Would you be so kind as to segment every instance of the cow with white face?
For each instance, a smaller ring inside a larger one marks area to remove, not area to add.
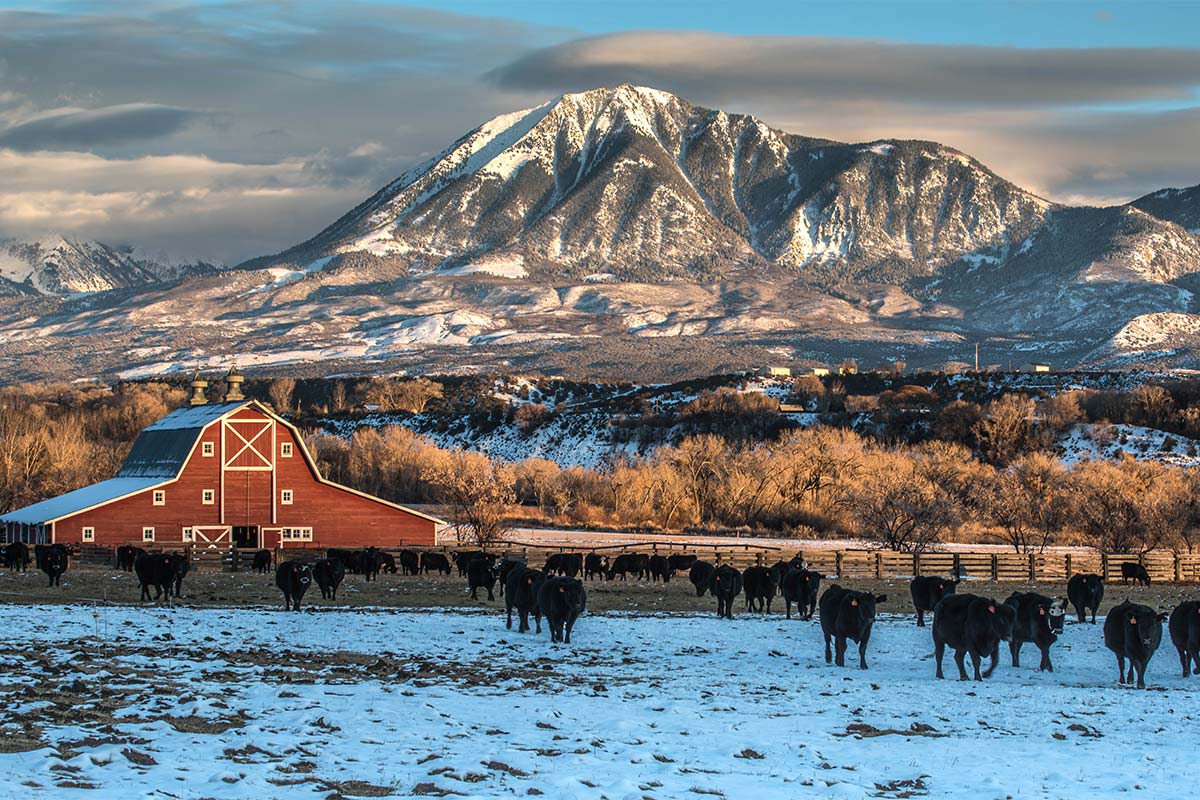
[[[1014,593],[1004,602],[1016,613],[1012,634],[1009,642],[1013,667],[1019,667],[1019,652],[1024,642],[1033,642],[1041,652],[1039,670],[1052,672],[1053,668],[1049,654],[1050,647],[1057,639],[1057,634],[1062,632],[1067,602],[1065,598],[1052,598],[1034,593]]]

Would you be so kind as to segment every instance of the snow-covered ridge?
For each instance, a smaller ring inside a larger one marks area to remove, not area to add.
[[[202,264],[178,264],[143,254],[131,247],[115,247],[99,242],[52,236],[29,242],[12,239],[0,239],[0,282],[14,290],[49,295],[79,294],[142,286],[177,279],[186,275],[211,271],[213,267]]]

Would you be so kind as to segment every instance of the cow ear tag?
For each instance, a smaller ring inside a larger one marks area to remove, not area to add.
[[[1046,610],[1043,608],[1039,608],[1039,615],[1045,616],[1044,615],[1046,614]]]
[[[560,585],[560,590],[559,588],[560,593],[565,593],[565,587],[561,587]]]
[[[852,599],[851,605],[853,606],[857,606],[858,604],[858,600],[856,599]]]
[[[994,614],[996,609],[994,605],[989,605],[988,609],[989,613]]]
[[[1136,618],[1130,618],[1129,622],[1130,622],[1131,625],[1136,625]]]

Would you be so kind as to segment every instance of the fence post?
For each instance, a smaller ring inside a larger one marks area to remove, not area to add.
[[[875,575],[876,579],[882,579],[882,551],[876,551],[875,556]]]
[[[1065,554],[1065,577],[1069,580],[1072,575],[1072,556],[1069,552]]]
[[[1029,580],[1032,582],[1036,581],[1037,577],[1036,561],[1037,557],[1035,553],[1029,553]]]
[[[1102,577],[1103,581],[1107,581],[1109,577],[1108,566],[1108,554],[1102,551],[1101,555]]]
[[[838,550],[835,554],[835,567],[837,576],[840,580],[842,578],[843,566],[843,551]]]
[[[920,576],[920,554],[914,552],[912,562],[913,560],[913,577],[915,578]]]
[[[1173,564],[1174,580],[1176,583],[1181,582],[1182,578],[1180,555],[1178,551],[1174,551],[1173,554]]]
[[[961,581],[961,555],[957,552],[953,554],[953,568],[955,581]]]
[[[998,559],[998,555],[994,553],[991,556],[991,578],[993,582],[998,581],[999,576]]]

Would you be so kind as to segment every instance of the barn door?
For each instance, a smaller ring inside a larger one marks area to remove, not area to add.
[[[191,530],[196,549],[223,550],[229,549],[232,542],[232,526],[192,526]]]
[[[274,461],[274,420],[254,418],[252,419],[227,419],[223,422],[224,432],[224,470],[272,470]]]

